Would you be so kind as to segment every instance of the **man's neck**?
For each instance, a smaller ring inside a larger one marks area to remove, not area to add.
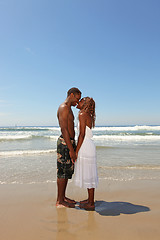
[[[66,98],[65,103],[70,109],[71,107],[71,103],[69,98]]]

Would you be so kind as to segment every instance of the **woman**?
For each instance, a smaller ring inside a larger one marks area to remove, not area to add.
[[[94,197],[94,191],[98,184],[98,179],[96,161],[96,149],[93,141],[92,138],[93,137],[91,128],[92,129],[95,125],[95,103],[93,99],[93,98],[86,97],[82,99],[81,100],[77,106],[78,109],[80,109],[79,116],[79,133],[77,147],[76,152],[77,156],[77,160],[75,164],[75,175],[74,180],[76,185],[80,187],[86,188],[88,191],[88,199],[80,202],[80,208],[83,208],[87,210],[95,210]]]

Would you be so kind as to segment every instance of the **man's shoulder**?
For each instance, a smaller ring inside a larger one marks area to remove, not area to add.
[[[60,105],[58,109],[68,108],[66,103],[64,102],[61,104]]]
[[[69,112],[69,108],[65,102],[64,102],[59,106],[58,111],[59,112],[65,112],[63,111],[68,112]]]

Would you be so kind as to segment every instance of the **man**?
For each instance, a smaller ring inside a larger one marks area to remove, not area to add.
[[[75,201],[70,199],[65,196],[66,186],[67,188],[68,179],[71,179],[74,172],[74,163],[76,159],[76,152],[75,154],[76,147],[74,137],[75,137],[74,124],[74,116],[71,107],[77,105],[81,97],[81,93],[79,89],[77,88],[72,88],[68,90],[66,100],[59,106],[57,114],[58,119],[61,130],[62,135],[58,138],[57,145],[57,191],[58,189],[57,195],[57,199],[56,206],[59,207],[74,207],[76,202]]]

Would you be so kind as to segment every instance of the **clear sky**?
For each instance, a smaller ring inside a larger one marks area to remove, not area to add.
[[[160,0],[154,0],[0,0],[0,126],[29,125],[27,126],[40,125],[54,126],[58,124],[56,114],[59,104],[65,100],[67,90],[72,87],[78,87],[82,92],[84,96],[92,96],[96,102],[96,112],[97,118],[96,125],[132,125],[139,124],[160,125],[160,11]],[[79,111],[74,110],[76,117]]]

